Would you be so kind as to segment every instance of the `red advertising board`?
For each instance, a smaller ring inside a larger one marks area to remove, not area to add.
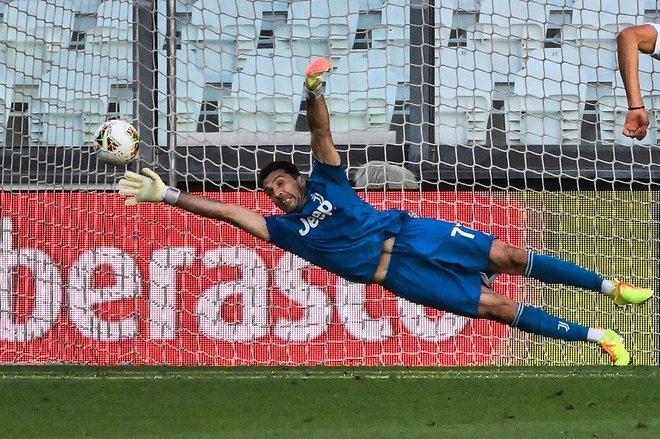
[[[310,265],[303,260],[263,242],[227,224],[202,218],[164,204],[124,208],[122,197],[115,194],[79,192],[43,193],[0,193],[0,363],[161,364],[190,365],[489,365],[502,355],[509,328],[484,320],[472,320],[416,305],[394,296],[377,285],[354,284]],[[423,216],[446,219],[492,233],[515,245],[524,246],[524,209],[502,198],[481,193],[367,193],[364,197],[378,208],[404,208]],[[269,214],[274,213],[267,197],[251,191],[209,195]],[[523,292],[520,280],[500,275],[495,289],[516,299]]]

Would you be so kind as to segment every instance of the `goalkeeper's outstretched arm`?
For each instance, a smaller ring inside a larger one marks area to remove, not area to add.
[[[341,160],[337,151],[334,145],[330,128],[330,121],[328,109],[322,91],[322,79],[324,74],[331,71],[333,67],[331,63],[323,58],[319,58],[309,65],[306,71],[305,87],[307,91],[306,95],[307,111],[307,120],[311,134],[311,145],[313,154],[316,159],[324,163],[331,165],[341,165]]]
[[[131,206],[141,202],[164,202],[202,216],[227,222],[265,241],[269,241],[270,237],[264,217],[257,212],[238,205],[228,204],[208,198],[181,192],[177,189],[166,186],[159,176],[153,170],[145,168],[142,175],[133,172],[127,171],[119,182],[119,193],[128,196],[125,202],[126,206]]]

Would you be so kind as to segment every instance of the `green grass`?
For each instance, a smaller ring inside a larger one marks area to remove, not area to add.
[[[135,437],[140,438],[390,438],[569,437],[573,438],[660,437],[660,369],[656,367],[615,368],[611,367],[448,368],[275,368],[54,367],[0,367],[0,438]]]

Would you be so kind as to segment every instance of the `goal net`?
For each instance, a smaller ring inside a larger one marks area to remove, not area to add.
[[[410,303],[377,286],[351,283],[225,224],[202,218],[163,204],[126,208],[115,186],[124,171],[152,167],[171,186],[270,214],[277,211],[255,185],[258,169],[273,159],[290,160],[307,173],[312,161],[302,88],[305,66],[316,57],[328,57],[335,66],[325,85],[334,139],[355,190],[379,209],[402,208],[423,216],[453,221],[494,234],[515,245],[570,260],[604,275],[658,290],[658,180],[658,76],[651,58],[640,56],[640,82],[652,123],[647,138],[636,142],[620,134],[628,105],[616,62],[616,32],[627,26],[655,19],[659,9],[655,1],[545,0],[195,0],[15,0],[0,2],[0,152],[0,362],[9,363],[232,365],[549,365],[610,364],[596,346],[542,339],[494,322],[470,319]],[[659,298],[635,308],[618,308],[599,294],[503,275],[494,282],[495,291],[585,325],[619,329],[636,364],[659,364]],[[142,140],[139,157],[124,168],[99,162],[90,143],[99,124],[115,118],[128,120],[139,130]]]

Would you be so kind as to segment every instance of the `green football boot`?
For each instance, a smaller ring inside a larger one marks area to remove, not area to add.
[[[630,364],[630,355],[624,346],[621,336],[616,332],[610,329],[607,329],[602,339],[600,339],[597,343],[601,348],[605,352],[609,355],[612,361],[615,366],[625,366]]]
[[[652,289],[636,287],[630,283],[626,283],[615,280],[615,288],[610,297],[611,297],[615,304],[619,306],[623,306],[631,304],[640,304],[650,299],[653,295],[653,291]]]

